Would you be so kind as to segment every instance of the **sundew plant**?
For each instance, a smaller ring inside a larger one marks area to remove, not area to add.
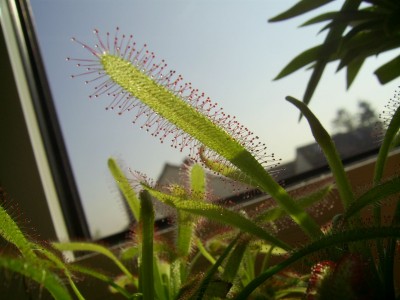
[[[303,209],[297,205],[284,189],[279,186],[266,169],[272,158],[265,153],[265,145],[257,141],[257,137],[248,129],[239,123],[234,117],[227,114],[202,93],[192,87],[190,83],[184,83],[181,75],[175,75],[175,71],[167,71],[165,62],[156,63],[154,54],[143,48],[138,49],[132,40],[132,36],[118,35],[118,30],[113,38],[108,32],[103,40],[95,29],[99,44],[91,47],[74,39],[93,55],[93,59],[78,60],[78,65],[86,68],[85,72],[77,75],[92,75],[86,83],[95,83],[95,92],[89,97],[98,97],[105,94],[112,97],[111,103],[106,109],[116,109],[119,114],[131,111],[135,114],[134,123],[139,117],[144,119],[142,127],[158,137],[163,142],[167,137],[171,137],[172,145],[182,151],[187,148],[194,159],[198,158],[201,153],[204,160],[220,174],[242,178],[274,197],[279,204],[285,209],[295,222],[299,224],[309,236],[317,236],[321,233],[318,226]]]
[[[397,144],[400,121],[399,94],[391,100],[385,121],[386,130],[377,160],[372,187],[361,195],[356,194],[349,182],[341,160],[330,136],[306,104],[290,96],[285,99],[298,108],[309,124],[313,135],[325,155],[335,181],[335,186],[322,187],[316,192],[297,198],[276,182],[270,172],[276,164],[274,156],[267,153],[266,147],[253,132],[241,124],[190,83],[185,83],[182,76],[168,70],[165,61],[157,61],[154,54],[145,46],[137,46],[131,35],[120,34],[118,27],[114,35],[93,30],[98,42],[92,46],[75,39],[89,54],[88,58],[67,58],[84,70],[71,77],[85,77],[85,83],[95,87],[89,98],[108,97],[111,101],[105,108],[120,114],[130,113],[134,122],[164,143],[168,143],[179,151],[186,151],[194,161],[220,175],[249,184],[270,196],[278,204],[274,209],[260,212],[250,218],[246,213],[205,201],[205,191],[196,179],[204,177],[199,169],[191,176],[192,190],[186,191],[179,187],[170,188],[166,193],[143,181],[139,182],[141,190],[138,195],[128,185],[128,181],[113,160],[109,161],[110,169],[125,196],[137,222],[136,246],[132,250],[133,256],[138,258],[138,275],[134,276],[112,255],[112,259],[131,282],[137,282],[134,297],[146,299],[250,299],[254,296],[263,299],[282,299],[294,293],[308,299],[380,299],[397,299],[399,293],[396,289],[395,258],[398,253],[397,240],[400,236],[398,194],[400,190],[399,178],[384,179],[383,175],[389,151]],[[150,196],[176,209],[178,214],[178,242],[174,251],[169,252],[170,259],[161,260],[158,252],[162,249],[154,235],[154,213]],[[231,239],[222,247],[222,251],[210,254],[194,230],[195,216],[222,223],[235,229]],[[306,207],[327,197],[333,188],[337,190],[344,211],[334,219],[328,230],[319,225]],[[271,224],[283,216],[291,218],[308,239],[301,246],[289,244],[277,236]],[[302,286],[297,283],[282,284],[284,271],[298,261],[308,265],[311,271],[304,279],[300,274],[284,275],[307,283]],[[194,270],[189,267],[194,247],[212,264],[208,270],[189,276]],[[396,207],[389,224],[382,222],[380,204],[394,198]],[[72,244],[56,244],[59,250],[83,250],[104,253],[91,244]],[[374,209],[374,220],[365,226],[360,215],[367,206]],[[274,285],[272,297],[264,287],[277,278],[281,278],[280,284]],[[274,250],[286,254],[275,262],[268,261]],[[259,255],[265,257],[261,268],[255,268]],[[254,251],[257,245],[264,250]],[[123,290],[124,297],[129,293]]]

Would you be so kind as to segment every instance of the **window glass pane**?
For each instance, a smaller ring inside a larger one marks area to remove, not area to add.
[[[122,0],[115,1],[95,0],[75,1],[31,0],[34,21],[51,89],[74,174],[93,237],[104,237],[127,229],[129,219],[123,203],[107,168],[107,159],[111,156],[118,158],[126,168],[143,172],[155,180],[161,175],[166,163],[179,166],[189,152],[182,153],[170,147],[168,140],[163,144],[140,128],[140,124],[131,125],[135,114],[127,113],[121,116],[104,109],[112,99],[105,96],[90,100],[88,96],[93,93],[95,84],[84,84],[85,77],[71,79],[70,75],[83,72],[70,61],[66,63],[66,57],[88,58],[90,54],[76,43],[71,42],[71,36],[93,47],[97,42],[92,30],[97,28],[103,37],[108,31],[113,37],[118,26],[121,34],[133,35],[137,45],[147,44],[149,50],[154,52],[158,61],[165,59],[169,68],[174,69],[196,88],[203,92],[257,135],[268,146],[268,151],[283,159],[282,165],[295,160],[297,171],[304,171],[319,164],[307,158],[314,151],[318,152],[305,119],[298,123],[299,112],[284,99],[287,94],[301,99],[310,75],[309,71],[301,70],[286,78],[276,81],[272,80],[286,64],[299,53],[322,42],[325,34],[317,34],[320,26],[311,26],[299,29],[299,25],[317,13],[278,23],[268,23],[268,19],[289,8],[297,1],[267,1],[263,0],[241,1],[144,1]],[[335,73],[337,65],[332,63],[326,70],[311,103],[311,108],[329,130],[335,132],[346,130],[346,114],[341,114],[339,125],[335,127],[331,125],[341,108],[355,115],[360,100],[367,101],[373,111],[379,114],[395,90],[397,81],[381,86],[373,75],[375,68],[395,55],[389,53],[366,62],[350,90],[346,91],[344,72]],[[283,168],[288,174],[293,171],[293,164]],[[342,2],[334,3],[325,9],[337,8]],[[356,136],[346,136],[343,140],[353,142]]]

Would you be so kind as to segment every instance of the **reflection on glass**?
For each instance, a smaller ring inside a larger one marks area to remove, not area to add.
[[[81,72],[73,64],[65,61],[66,57],[87,58],[86,51],[69,41],[74,37],[90,45],[94,45],[96,41],[92,31],[97,28],[100,32],[114,34],[115,28],[119,27],[122,33],[133,35],[137,45],[147,44],[150,51],[154,52],[158,61],[164,60],[195,87],[202,91],[259,136],[266,143],[269,152],[283,159],[280,176],[288,176],[320,165],[317,149],[305,121],[298,122],[298,111],[284,100],[286,94],[301,98],[310,74],[302,71],[277,82],[271,81],[289,60],[302,51],[321,42],[324,36],[316,36],[316,28],[298,29],[301,18],[281,23],[271,24],[266,21],[292,5],[294,1],[134,1],[130,0],[108,1],[89,0],[81,1],[65,1],[31,0],[34,21],[46,70],[72,167],[93,238],[108,236],[126,229],[129,224],[129,217],[119,193],[107,169],[107,159],[112,156],[120,160],[126,168],[143,172],[153,179],[168,182],[176,180],[178,167],[182,164],[188,153],[181,153],[170,147],[166,141],[163,145],[131,122],[134,115],[125,114],[121,116],[105,110],[110,100],[106,97],[88,99],[94,87],[85,84],[78,77],[72,80],[70,76]],[[324,124],[326,128],[338,133],[335,142],[347,144],[367,140],[371,130],[362,120],[346,125],[346,113],[351,117],[357,115],[358,103],[367,103],[363,113],[379,113],[396,88],[394,83],[381,87],[373,75],[374,61],[368,61],[351,89],[346,92],[344,74],[335,74],[335,66],[328,68],[313,98],[311,108]],[[350,150],[343,145],[344,156]],[[223,191],[221,196],[226,196],[230,191]]]

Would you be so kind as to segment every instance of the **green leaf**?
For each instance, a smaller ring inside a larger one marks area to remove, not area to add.
[[[136,195],[136,194],[122,170],[119,167],[117,163],[114,158],[109,158],[108,162],[108,166],[110,171],[114,178],[128,205],[133,215],[136,220],[140,220],[140,203]]]
[[[0,256],[0,268],[4,268],[9,270],[23,275],[33,280],[43,287],[47,289],[54,299],[65,300],[72,299],[67,289],[62,283],[61,279],[55,274],[48,269],[43,267],[43,264],[34,263],[30,260],[22,258],[15,258]]]
[[[400,75],[400,55],[386,63],[377,69],[374,73],[378,78],[378,79],[381,84],[385,84],[399,77]]]
[[[274,22],[286,20],[300,15],[308,12],[312,10],[320,7],[331,2],[333,0],[301,0],[296,3],[296,4],[286,11],[270,19],[269,22]]]
[[[347,69],[346,79],[347,83],[347,89],[349,89],[357,75],[361,68],[364,62],[364,59],[359,59],[361,60],[355,60],[348,64]]]
[[[303,52],[297,56],[283,68],[279,74],[273,80],[277,80],[289,75],[302,68],[312,63],[317,60],[320,55],[321,49],[322,49],[322,45],[318,45]]]
[[[205,217],[212,220],[230,225],[243,231],[263,239],[283,249],[288,250],[292,247],[273,236],[252,221],[244,217],[243,215],[214,204],[184,199],[165,194],[147,186],[143,186],[150,194],[162,202],[176,208],[176,209],[188,212]]]
[[[332,139],[328,133],[316,117],[311,111],[306,104],[292,97],[289,96],[285,99],[297,107],[306,118],[310,126],[313,135],[316,141],[322,149],[327,160],[330,168],[336,181],[337,187],[343,203],[344,207],[348,207],[354,200],[353,193],[341,160]]]

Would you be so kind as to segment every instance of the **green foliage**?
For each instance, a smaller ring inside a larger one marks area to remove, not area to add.
[[[0,255],[0,267],[21,274],[45,287],[55,299],[71,299],[69,290],[62,282],[67,282],[78,299],[84,298],[75,284],[73,272],[94,278],[110,287],[110,293],[117,293],[128,299],[280,299],[325,298],[331,288],[343,299],[356,297],[354,278],[368,285],[372,280],[383,299],[393,299],[396,295],[394,269],[397,243],[400,237],[399,176],[385,181],[383,175],[390,150],[395,146],[400,126],[399,107],[392,110],[386,133],[378,156],[370,189],[358,197],[349,182],[343,165],[332,139],[316,117],[307,106],[327,62],[338,58],[348,67],[350,84],[358,72],[365,55],[355,59],[351,54],[341,57],[341,39],[360,38],[357,24],[343,37],[348,22],[368,20],[376,11],[365,9],[358,15],[360,2],[347,0],[339,13],[330,13],[311,20],[309,24],[332,19],[325,44],[311,50],[304,54],[285,70],[284,76],[303,66],[302,61],[315,62],[312,77],[303,102],[289,96],[285,98],[300,110],[307,120],[314,137],[324,153],[336,184],[324,186],[296,199],[277,182],[261,162],[264,158],[251,149],[255,139],[245,140],[250,134],[242,127],[231,131],[206,109],[193,105],[176,90],[171,90],[139,66],[130,62],[118,53],[93,53],[99,60],[99,65],[115,84],[123,89],[120,93],[141,102],[149,120],[157,124],[168,124],[165,134],[176,131],[175,137],[184,137],[181,142],[174,142],[182,148],[190,144],[192,153],[199,152],[198,159],[208,168],[214,172],[252,185],[271,196],[277,206],[250,214],[239,207],[229,207],[209,201],[206,172],[201,165],[195,164],[189,168],[189,187],[174,185],[164,189],[139,180],[133,189],[129,180],[113,158],[109,159],[108,166],[135,219],[133,226],[133,242],[120,251],[113,251],[101,245],[89,242],[52,243],[54,249],[49,250],[27,238],[7,212],[0,206],[0,235],[19,252],[14,256]],[[107,257],[118,269],[117,274],[109,275],[77,264],[72,266],[62,260],[60,253],[55,251],[86,251]],[[336,189],[344,207],[342,214],[335,217],[329,229],[323,230],[307,209],[326,198]],[[153,201],[159,201],[171,207],[176,214],[172,237],[159,237],[154,225]],[[301,245],[286,241],[275,229],[277,221],[289,216],[303,235]],[[315,287],[311,296],[309,287],[316,283],[308,268],[321,260],[332,266],[333,277],[324,278],[323,284]],[[316,8],[330,2],[304,0],[273,20],[286,19]],[[396,201],[396,209],[390,224],[381,222],[380,204],[393,197]],[[369,226],[363,225],[360,215],[368,208],[374,208],[375,218]],[[388,7],[395,4],[389,1],[373,1],[373,6]],[[367,271],[360,276],[357,268],[359,262],[367,262]],[[197,228],[210,228],[208,235]],[[244,136],[237,136],[236,131],[246,131]],[[376,256],[371,249],[377,249]]]
[[[366,59],[400,47],[400,26],[398,21],[400,17],[400,2],[390,0],[374,1],[346,0],[340,10],[321,14],[304,23],[303,26],[313,25],[322,22],[327,22],[327,25],[323,26],[321,31],[328,31],[323,44],[310,48],[297,56],[279,73],[275,79],[280,79],[302,68],[307,68],[311,65],[312,72],[302,100],[305,104],[309,103],[328,63],[338,61],[338,71],[346,67],[347,74],[347,89],[351,86]],[[301,0],[288,10],[269,20],[271,22],[283,21],[307,13],[333,1]],[[381,66],[374,72],[382,85],[400,77],[400,55]]]
[[[323,259],[332,265],[335,276],[313,290],[316,297],[325,297],[330,287],[335,288],[342,298],[350,297],[355,289],[350,278],[357,276],[355,268],[346,269],[359,257],[368,262],[368,280],[374,281],[383,296],[389,298],[395,296],[393,262],[396,255],[395,246],[399,237],[399,204],[391,225],[383,224],[377,216],[371,226],[364,226],[360,216],[366,208],[375,207],[376,214],[380,213],[379,204],[400,193],[398,176],[383,183],[382,176],[387,157],[399,130],[398,109],[392,111],[375,170],[375,178],[370,189],[358,197],[349,182],[344,167],[331,137],[307,105],[327,63],[337,59],[347,63],[349,85],[353,81],[362,64],[351,56],[341,57],[343,43],[340,39],[347,28],[347,21],[355,21],[351,16],[356,13],[362,1],[345,1],[340,13],[330,13],[311,20],[307,24],[333,19],[326,28],[330,30],[324,44],[309,50],[297,58],[278,76],[284,76],[314,61],[313,73],[303,102],[289,96],[285,98],[296,107],[307,120],[313,135],[325,155],[336,184],[322,187],[296,199],[283,187],[277,183],[260,160],[265,159],[251,149],[255,139],[248,140],[226,126],[230,122],[220,121],[200,104],[182,96],[182,92],[161,84],[163,77],[155,78],[139,62],[131,63],[117,51],[113,53],[93,52],[99,60],[99,66],[108,77],[128,95],[141,102],[141,108],[146,110],[148,119],[167,135],[175,131],[173,143],[178,148],[189,147],[192,154],[198,152],[199,161],[215,173],[252,185],[271,196],[278,206],[250,215],[235,207],[228,207],[207,201],[206,173],[200,165],[194,164],[189,169],[189,189],[176,185],[163,189],[139,180],[134,187],[141,190],[139,198],[115,160],[109,159],[110,170],[136,219],[134,245],[121,252],[120,258],[81,242],[73,248],[67,244],[64,249],[97,252],[107,256],[120,268],[124,280],[130,280],[137,290],[132,294],[121,284],[121,273],[113,283],[114,290],[124,296],[140,299],[275,299],[311,297],[309,288],[313,281],[302,268],[294,267],[299,263],[308,266],[315,260]],[[320,226],[306,209],[324,199],[336,189],[343,204],[343,213],[333,219],[330,229],[321,230]],[[154,217],[152,201],[159,201],[175,209],[174,239],[165,240],[157,237],[154,231]],[[289,216],[308,238],[301,245],[285,242],[274,229],[280,219]],[[301,1],[298,5],[274,20],[289,18],[323,5],[330,1]],[[222,226],[223,230],[207,236],[196,230],[197,226]],[[121,266],[131,260],[138,269],[132,272]],[[356,17],[360,22],[374,13],[367,10]],[[108,278],[93,272],[93,277],[109,283]],[[378,250],[378,258],[371,252],[371,244]],[[160,125],[169,124],[163,130]],[[349,262],[341,263],[345,258]]]

